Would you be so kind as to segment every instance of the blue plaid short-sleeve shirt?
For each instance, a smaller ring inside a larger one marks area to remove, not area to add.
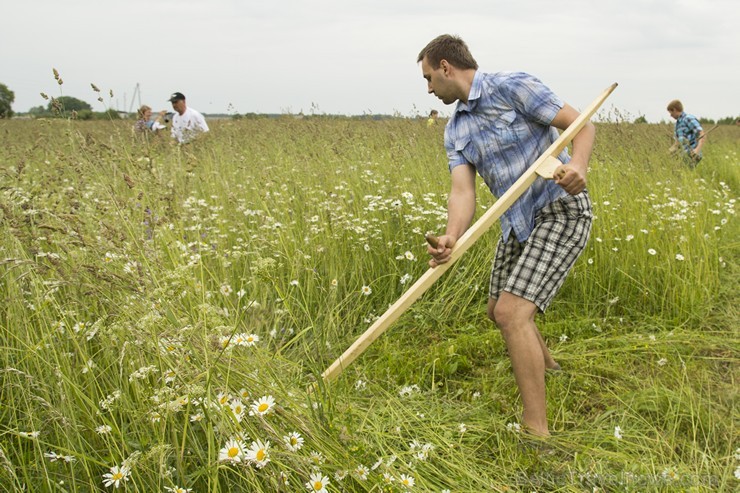
[[[682,144],[687,152],[697,147],[698,142],[698,138],[703,129],[700,123],[696,117],[683,111],[676,121],[675,130],[675,136],[678,142]]]
[[[517,72],[484,73],[476,71],[467,104],[459,100],[452,116],[445,129],[445,144],[450,171],[456,166],[469,164],[473,166],[495,196],[500,197],[559,136],[558,130],[549,125],[565,103],[536,78],[528,74]],[[551,180],[538,179],[500,218],[504,242],[513,231],[518,241],[525,242],[533,230],[537,211],[567,193]],[[566,149],[557,158],[565,164],[571,159]]]

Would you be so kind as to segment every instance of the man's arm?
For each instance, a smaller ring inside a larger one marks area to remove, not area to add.
[[[697,157],[700,153],[702,148],[705,142],[705,133],[702,128],[702,130],[700,130],[697,139],[697,146],[693,149],[692,153]]]
[[[197,119],[197,127],[203,132],[208,132],[209,128],[203,115],[199,113]]]
[[[566,165],[558,167],[554,172],[555,182],[572,195],[576,195],[586,188],[586,174],[593,147],[595,135],[595,127],[589,120],[572,141],[572,153],[570,162]],[[581,114],[571,106],[566,103],[558,112],[550,124],[563,131]]]
[[[696,134],[696,147],[690,151],[690,154],[695,157],[699,155],[703,146],[705,142],[705,133],[698,119],[692,115],[690,121],[689,121],[692,132]]]
[[[445,235],[439,237],[437,249],[428,245],[428,253],[433,257],[429,262],[431,268],[449,261],[452,248],[456,242],[469,227],[474,216],[476,196],[475,183],[475,168],[470,165],[460,165],[453,168],[451,174],[451,189],[448,201],[448,221]]]

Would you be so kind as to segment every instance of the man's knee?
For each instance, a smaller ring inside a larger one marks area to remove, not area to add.
[[[534,319],[537,309],[534,304],[522,298],[504,293],[499,299],[490,298],[488,305],[488,316],[497,326],[500,330],[505,331]]]
[[[503,302],[490,297],[487,309],[487,314],[489,318],[500,330],[504,330],[508,327],[510,327],[514,316],[512,304],[506,302],[505,298]]]

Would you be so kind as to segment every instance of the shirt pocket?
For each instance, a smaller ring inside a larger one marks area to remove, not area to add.
[[[493,120],[491,129],[494,135],[493,146],[500,152],[509,149],[514,146],[519,142],[520,138],[518,134],[517,127],[514,123],[516,116],[516,112],[512,110],[501,114]]]
[[[456,139],[454,143],[454,150],[460,155],[462,155],[466,162],[470,164],[477,165],[480,160],[480,153],[475,145],[472,141],[469,135],[465,135]]]

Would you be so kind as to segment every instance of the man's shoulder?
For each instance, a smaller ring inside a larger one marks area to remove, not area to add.
[[[525,81],[540,81],[536,77],[526,72],[520,71],[499,71],[497,72],[483,72],[481,75],[483,82],[487,84],[501,85],[506,84],[516,84]]]
[[[698,118],[695,115],[687,113],[683,113],[679,119],[683,124],[696,126],[700,127],[701,125]]]
[[[548,94],[549,90],[540,79],[528,73],[520,71],[502,71],[491,73],[484,73],[481,82],[483,88],[483,92],[507,100],[512,98],[517,99],[526,96]]]

